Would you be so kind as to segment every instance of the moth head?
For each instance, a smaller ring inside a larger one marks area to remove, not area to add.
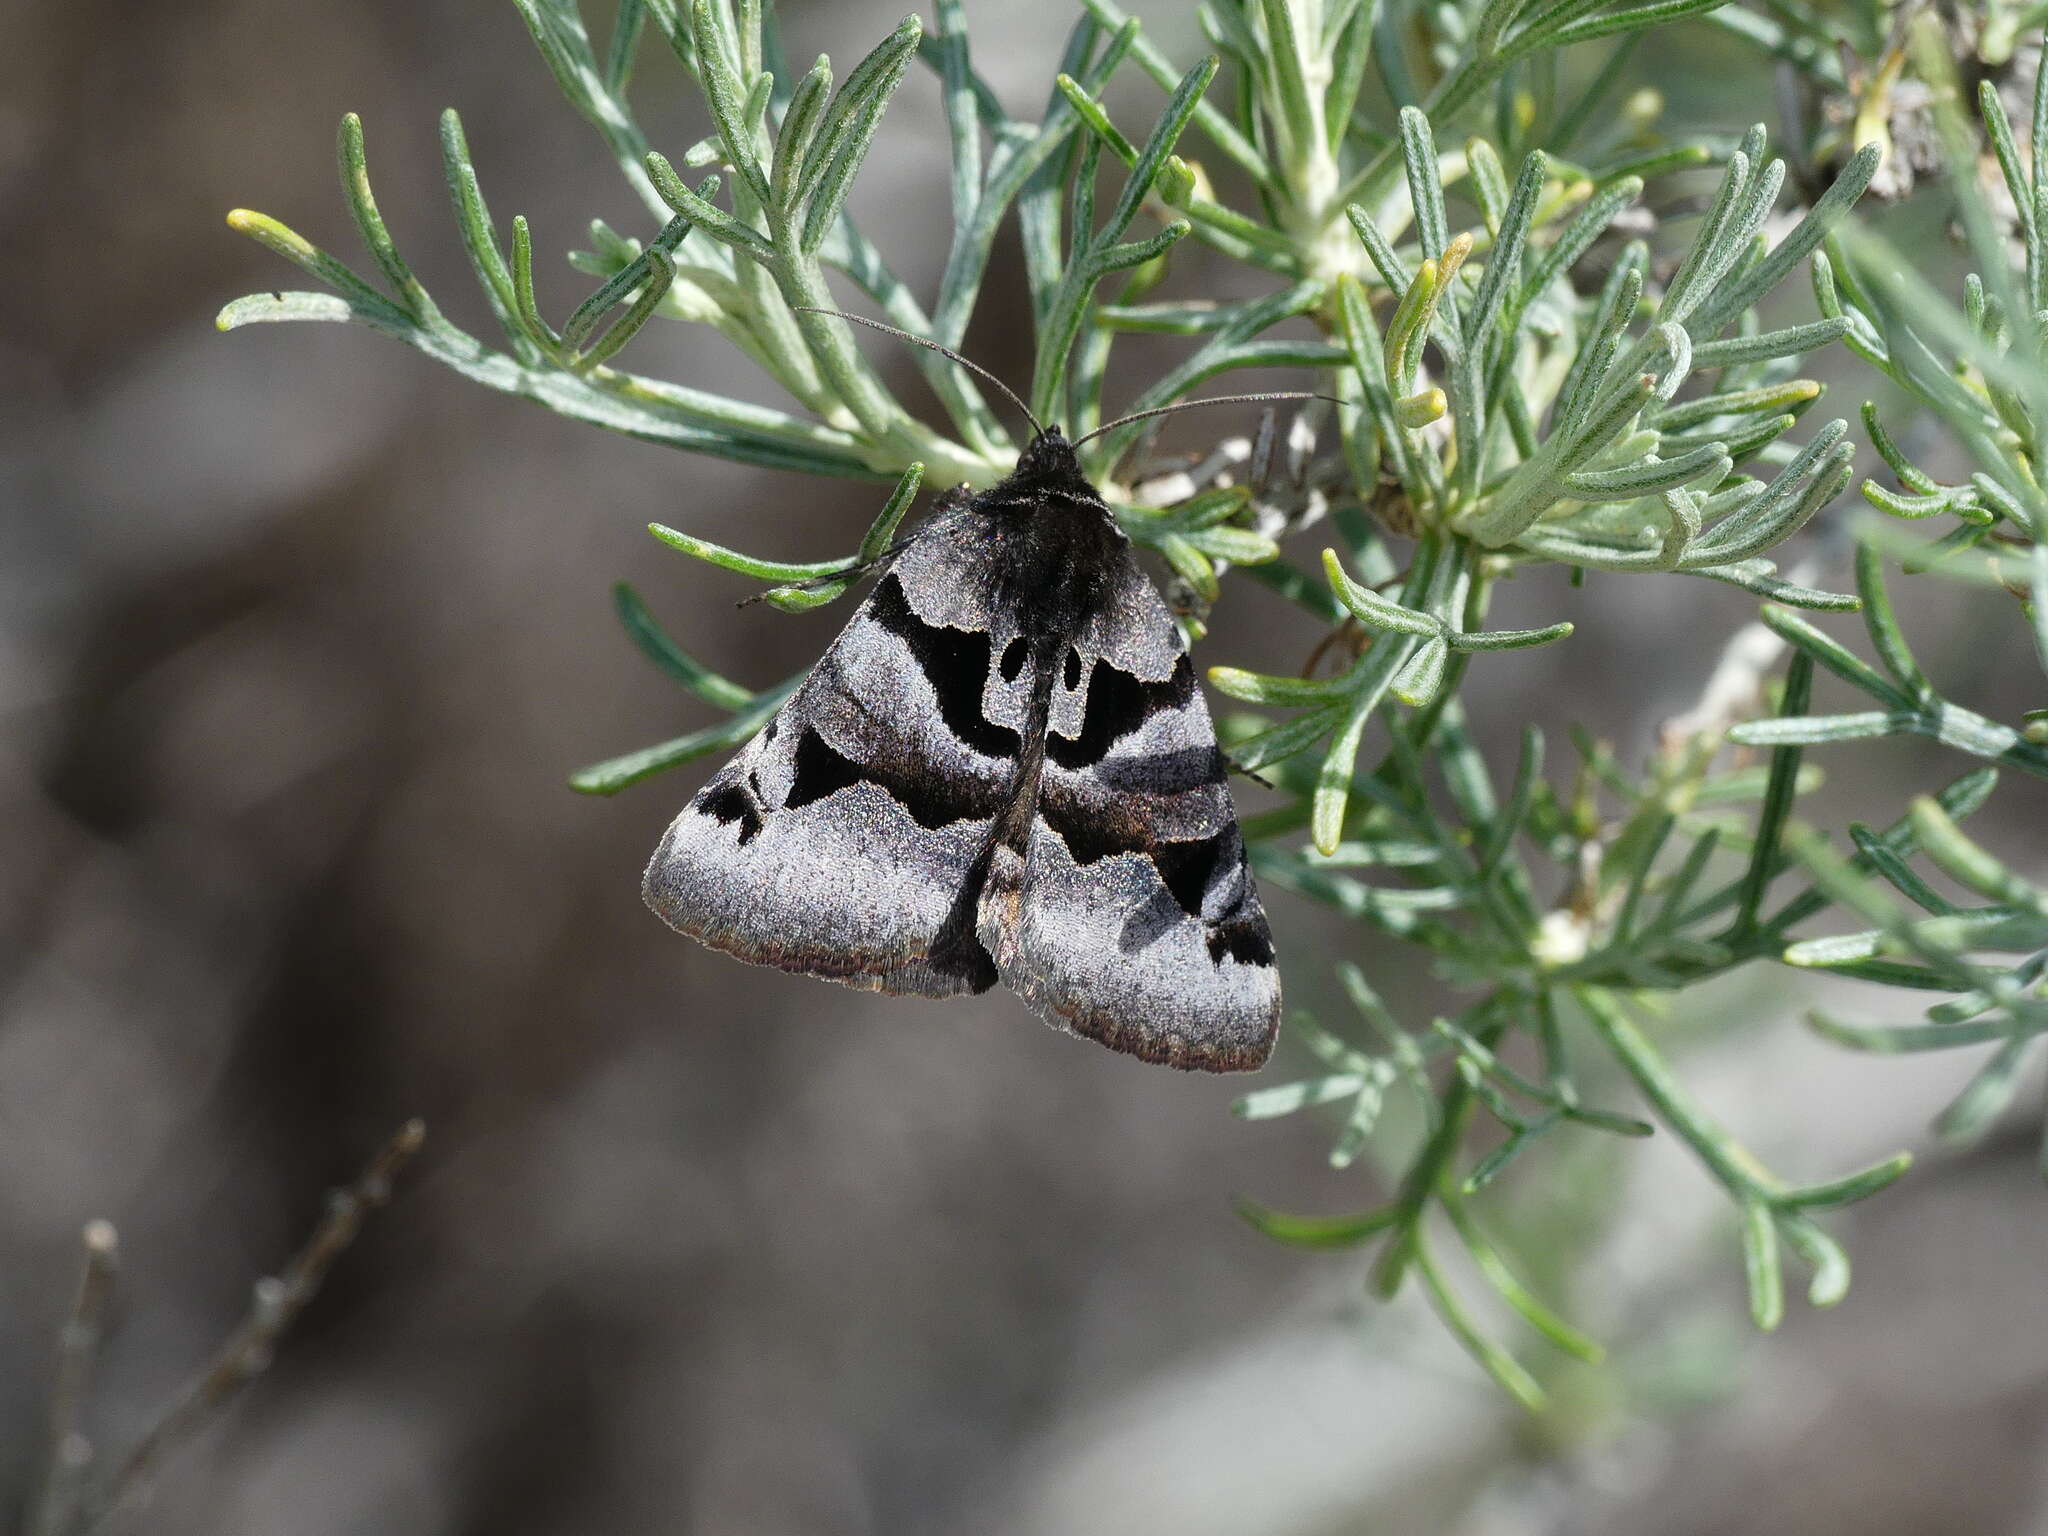
[[[1064,435],[1058,424],[1040,429],[1020,453],[1013,475],[1014,479],[1027,482],[1040,489],[1065,491],[1078,496],[1094,498],[1097,493],[1083,470],[1074,445]]]
[[[1068,465],[1079,465],[1073,444],[1066,438],[1060,425],[1053,424],[1038,431],[1029,441],[1020,454],[1015,468],[1022,474],[1040,474],[1061,469]]]

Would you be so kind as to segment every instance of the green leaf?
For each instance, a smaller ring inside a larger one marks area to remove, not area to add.
[[[1845,1205],[1864,1199],[1881,1191],[1909,1171],[1913,1160],[1910,1153],[1901,1152],[1841,1179],[1797,1187],[1783,1192],[1779,1198],[1781,1206],[1805,1209]]]
[[[1846,1295],[1852,1274],[1845,1250],[1816,1224],[1800,1215],[1781,1215],[1778,1224],[1780,1233],[1814,1270],[1808,1293],[1809,1303],[1818,1309],[1837,1305]]]
[[[1392,694],[1403,703],[1415,707],[1427,705],[1436,698],[1443,684],[1448,650],[1445,640],[1440,636],[1431,638],[1415,649],[1409,660],[1396,675],[1391,685]]]
[[[776,562],[754,558],[657,523],[648,525],[649,530],[659,541],[695,558],[745,576],[776,582],[793,582],[838,575],[846,567],[844,561],[798,563]]]
[[[1585,1364],[1598,1365],[1604,1358],[1603,1348],[1567,1324],[1538,1299],[1513,1272],[1495,1245],[1482,1233],[1461,1197],[1446,1197],[1442,1206],[1480,1273],[1518,1315],[1555,1348]]]
[[[1506,1351],[1488,1337],[1450,1287],[1435,1262],[1419,1228],[1408,1239],[1415,1264],[1434,1309],[1474,1360],[1514,1399],[1532,1413],[1542,1409],[1548,1397],[1532,1375]]]
[[[444,171],[462,239],[481,287],[502,329],[509,335],[521,334],[513,278],[504,253],[497,240],[471,159],[458,114],[451,108],[443,113],[440,124]]]
[[[558,340],[572,352],[584,349],[604,316],[639,291],[627,317],[615,324],[614,331],[624,327],[627,338],[643,323],[673,281],[674,267],[669,257],[693,225],[688,215],[677,214],[643,253],[618,271],[577,307],[564,323]],[[518,305],[531,330],[542,323],[532,308],[529,263],[522,262],[529,275],[517,281]],[[706,201],[718,191],[719,178],[711,175],[700,186],[697,196]],[[515,232],[523,222],[515,220]],[[595,346],[585,355],[595,355]]]
[[[1255,673],[1232,667],[1219,666],[1210,668],[1207,675],[1211,684],[1224,694],[1254,704],[1274,706],[1316,706],[1340,703],[1349,693],[1344,680],[1320,680]]]
[[[1806,621],[1780,608],[1767,604],[1759,613],[1761,621],[1798,650],[1847,682],[1896,710],[1910,710],[1913,701],[1880,673],[1857,657],[1844,646]]]
[[[1314,709],[1271,728],[1239,744],[1234,755],[1237,765],[1248,771],[1257,771],[1281,762],[1307,749],[1336,728],[1344,717],[1346,705],[1341,703]]]
[[[728,711],[740,711],[756,701],[753,692],[705,668],[674,643],[658,625],[630,584],[621,582],[614,586],[614,602],[621,624],[637,648],[667,674],[708,703]]]
[[[695,0],[691,7],[692,34],[696,49],[697,77],[719,134],[726,162],[732,166],[756,201],[767,207],[774,200],[769,181],[756,153],[746,106],[746,88],[735,72],[720,39],[715,0]]]
[[[1801,357],[1841,338],[1850,326],[1845,317],[1834,317],[1773,331],[1695,343],[1692,358],[1693,370],[1701,372],[1784,358]]]
[[[821,55],[811,70],[798,83],[785,110],[775,145],[771,181],[772,204],[779,208],[791,208],[809,164],[809,153],[831,90],[833,78],[829,60]]]
[[[1241,1097],[1232,1104],[1232,1111],[1241,1118],[1252,1120],[1275,1118],[1291,1114],[1301,1109],[1356,1096],[1366,1085],[1367,1079],[1360,1073],[1340,1073],[1271,1088],[1263,1089]]]
[[[767,238],[686,186],[664,156],[650,151],[645,163],[650,180],[663,200],[676,212],[688,216],[695,226],[733,249],[765,262],[774,258],[774,247]]]
[[[1917,796],[1908,811],[1914,833],[1928,856],[1953,880],[1992,901],[2048,915],[2048,898],[1976,843],[1963,835],[1955,822],[1936,800]]]
[[[1716,441],[1675,458],[1661,460],[1654,458],[1613,469],[1579,471],[1562,476],[1563,490],[1570,498],[1588,501],[1623,501],[1632,500],[1703,479],[1710,485],[1717,483],[1734,467],[1724,444]]]
[[[703,756],[735,749],[766,724],[802,679],[801,674],[773,689],[756,696],[754,704],[729,720],[655,746],[628,753],[584,769],[571,776],[570,787],[580,793],[603,796],[614,795],[636,783]]]
[[[1742,1206],[1742,1232],[1745,1274],[1749,1290],[1752,1319],[1759,1330],[1767,1332],[1776,1329],[1783,1317],[1783,1295],[1776,1227],[1771,1208],[1762,1201],[1752,1200]]]
[[[803,178],[799,196],[807,201],[799,246],[806,255],[818,250],[838,217],[855,178],[866,157],[883,114],[917,49],[922,33],[918,19],[912,15],[855,67],[827,110],[816,137],[817,148]]]
[[[1266,1236],[1290,1246],[1318,1250],[1344,1249],[1359,1246],[1395,1225],[1400,1216],[1400,1208],[1392,1205],[1353,1215],[1330,1217],[1314,1217],[1295,1215],[1272,1209],[1240,1196],[1234,1203],[1239,1216]]]
[[[1371,628],[1436,639],[1445,631],[1444,623],[1430,615],[1409,609],[1352,580],[1344,570],[1334,549],[1325,548],[1322,555],[1325,574],[1333,595],[1354,617]]]
[[[1473,632],[1468,633],[1452,632],[1444,637],[1451,650],[1461,652],[1485,652],[1529,648],[1568,638],[1574,631],[1574,625],[1567,620],[1540,628]]]
[[[1883,576],[1881,556],[1868,543],[1857,546],[1856,577],[1865,625],[1880,658],[1906,697],[1918,700],[1930,697],[1934,690],[1912,654],[1893,610]]]
[[[1854,595],[1835,593],[1788,581],[1776,575],[1774,563],[1763,558],[1696,568],[1690,574],[1720,580],[1781,604],[1817,611],[1836,612],[1855,611],[1861,604]]]
[[[1875,143],[1862,145],[1829,187],[1793,228],[1764,258],[1714,294],[1702,310],[1696,329],[1712,335],[1769,293],[1809,254],[1818,255],[1818,247],[1831,229],[1844,218],[1869,185],[1881,161],[1883,153]]]
[[[390,284],[401,308],[416,321],[429,324],[439,313],[399,253],[380,212],[369,182],[362,124],[357,113],[344,114],[338,136],[339,171],[345,195],[362,240]]]
[[[1359,694],[1350,704],[1319,769],[1313,794],[1311,816],[1311,836],[1314,847],[1326,855],[1334,851],[1342,839],[1343,822],[1349,796],[1354,765],[1362,737],[1378,697]]]
[[[227,216],[226,223],[232,229],[251,238],[337,291],[350,307],[370,317],[382,317],[392,324],[405,324],[408,317],[342,263],[277,220],[251,210],[235,208]],[[282,300],[281,294],[268,295],[274,301]],[[238,314],[237,323],[245,323],[246,317]]]
[[[216,319],[217,329],[226,332],[251,324],[288,321],[345,322],[355,317],[355,312],[345,298],[329,293],[298,291],[251,294],[222,307]]]
[[[1797,745],[1777,747],[1771,763],[1769,778],[1760,810],[1751,862],[1743,881],[1737,912],[1728,932],[1732,935],[1745,935],[1756,928],[1761,907],[1772,879],[1784,861],[1779,841],[1790,815],[1798,784],[1800,757]],[[1811,695],[1812,664],[1806,652],[1795,652],[1787,671],[1780,708],[1781,717],[1799,716],[1805,710]]]

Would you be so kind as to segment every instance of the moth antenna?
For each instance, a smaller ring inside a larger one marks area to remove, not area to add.
[[[946,345],[892,325],[856,314],[821,307],[800,305],[792,307],[798,311],[830,316],[867,327],[899,339],[934,351],[991,383],[1018,408],[1030,423],[1036,435],[1043,435],[1045,429],[1022,398],[996,375]]]
[[[1182,410],[1213,405],[1274,402],[1296,400],[1319,399],[1342,405],[1348,402],[1312,391],[1252,393],[1200,398],[1133,413],[1104,424],[1076,440],[1072,446],[1077,449],[1090,440],[1129,423],[1174,413]]]

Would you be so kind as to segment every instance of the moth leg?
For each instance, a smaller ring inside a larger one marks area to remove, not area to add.
[[[1275,784],[1254,769],[1247,766],[1230,753],[1219,749],[1226,771],[1246,778],[1268,789],[1276,788]]]

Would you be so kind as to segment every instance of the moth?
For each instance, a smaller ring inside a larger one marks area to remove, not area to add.
[[[875,587],[779,713],[708,782],[668,829],[644,873],[644,899],[673,928],[736,958],[873,990],[937,998],[985,991],[1001,980],[1053,1026],[1154,1063],[1215,1072],[1256,1070],[1270,1055],[1282,1004],[1270,928],[1254,885],[1214,729],[1172,615],[1059,427],[1036,431],[1008,478],[979,494],[955,489],[881,562]]]

